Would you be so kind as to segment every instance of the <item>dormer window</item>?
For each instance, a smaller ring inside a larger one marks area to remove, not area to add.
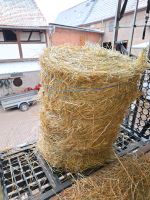
[[[110,21],[109,24],[109,32],[112,32],[114,29],[114,21]]]
[[[16,32],[14,32],[10,30],[4,30],[3,33],[4,41],[7,42],[16,42],[17,41],[17,37],[15,33]]]

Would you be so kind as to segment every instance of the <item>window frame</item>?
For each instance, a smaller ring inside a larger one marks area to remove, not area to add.
[[[109,32],[113,32],[114,30],[114,20],[113,20],[109,22],[108,26]]]
[[[102,45],[102,47],[108,49],[112,49],[112,42],[103,42]],[[110,48],[107,48],[107,46],[110,46]]]

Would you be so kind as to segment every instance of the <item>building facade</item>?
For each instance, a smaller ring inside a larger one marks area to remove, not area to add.
[[[141,50],[137,49],[133,47],[139,44],[144,43],[145,43],[150,41],[150,26],[148,27],[147,28],[145,37],[144,41],[142,38],[144,26],[145,18],[144,19],[145,14],[145,10],[144,8],[140,10],[138,10],[136,24],[137,28],[136,26],[134,30],[133,44],[132,53],[137,55],[140,51]],[[104,32],[102,45],[105,46],[112,46],[113,37],[114,33],[114,28],[115,17],[112,17],[112,18],[101,21],[96,22],[89,24],[86,25],[86,27],[91,28],[98,29],[96,28],[103,30]],[[126,13],[124,17],[121,19],[120,23],[120,27],[122,27],[123,28],[119,28],[118,37],[118,41],[123,41],[126,47],[128,48],[129,46],[130,41],[131,37],[131,31],[132,29],[134,12],[128,12],[130,13]]]
[[[84,2],[64,11],[57,16],[56,22],[62,24],[88,28],[95,30],[100,30],[104,32],[102,42],[100,43],[102,46],[110,48],[112,44],[113,38],[114,27],[116,10],[117,8],[117,0],[88,0]],[[142,36],[145,23],[145,16],[146,10],[147,0],[139,0],[138,10],[137,14],[136,25],[134,34],[133,43],[132,53],[138,54],[140,50],[138,50],[133,47],[139,44],[149,42],[150,38],[150,21],[148,24],[145,38],[146,39],[142,40]],[[121,20],[120,23],[120,27],[118,37],[118,41],[123,41],[126,47],[130,47],[129,46],[131,36],[131,32],[133,24],[133,18],[137,0],[128,0],[126,11],[124,16]]]
[[[98,30],[92,30],[88,28],[75,27],[69,26],[67,26],[55,24],[50,23],[52,24],[49,24],[49,30],[50,45],[54,45],[55,46],[65,44],[77,45],[81,46],[84,45],[89,42],[92,43],[100,43],[102,42],[103,32]]]
[[[48,27],[46,22],[42,14],[34,1],[35,0],[21,0],[23,1],[12,0],[10,1],[0,0],[0,8],[1,12],[0,25],[0,82],[0,96],[24,90],[27,86],[32,88],[40,82],[39,75],[40,67],[38,62],[40,54],[42,53],[44,48],[48,45],[48,32],[47,34]],[[22,79],[22,84],[19,86],[13,84],[15,79],[19,80],[18,78]]]

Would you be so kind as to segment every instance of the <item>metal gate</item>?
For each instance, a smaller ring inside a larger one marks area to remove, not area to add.
[[[131,103],[130,107],[129,108],[128,113],[125,117],[121,126],[121,130],[115,143],[114,146],[118,154],[124,155],[125,154],[139,148],[141,146],[146,144],[150,142],[150,69],[144,72],[141,78],[141,80],[139,84],[139,88],[142,93],[142,96],[138,99]]]

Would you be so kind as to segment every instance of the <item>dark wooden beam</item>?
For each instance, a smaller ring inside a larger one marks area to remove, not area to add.
[[[21,59],[23,59],[23,55],[21,43],[20,38],[20,31],[16,31],[17,41],[19,50],[20,58]]]
[[[50,45],[50,40],[49,33],[50,32],[46,31],[45,32],[46,45],[48,48]],[[51,43],[51,45],[52,45],[52,44]]]
[[[29,42],[32,35],[33,32],[31,31],[28,38],[28,40]]]

